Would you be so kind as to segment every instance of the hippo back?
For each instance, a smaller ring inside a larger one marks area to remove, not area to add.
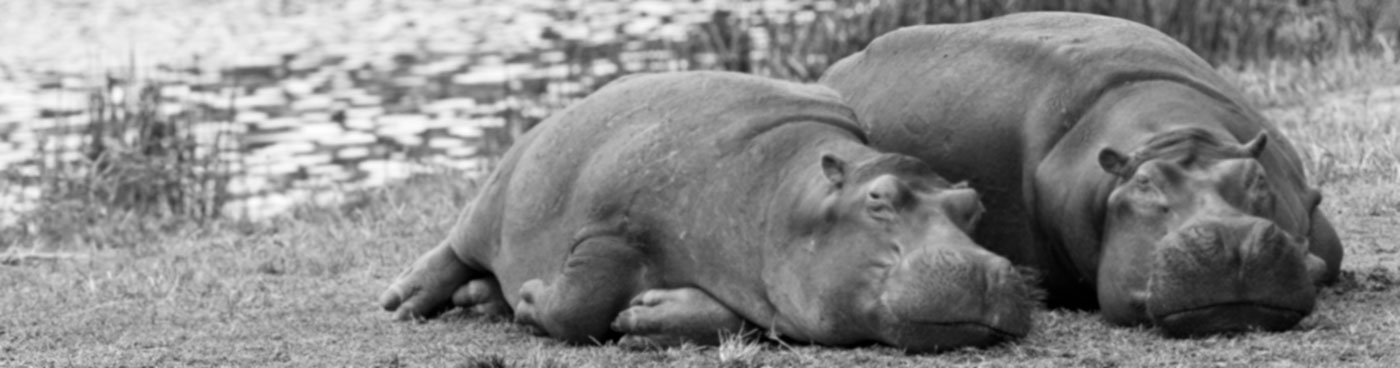
[[[1178,81],[1230,101],[1240,101],[1237,94],[1205,62],[1188,49],[1156,30],[1126,20],[1093,15],[1049,12],[1016,14],[974,23],[907,27],[879,37],[865,50],[835,64],[820,81],[838,90],[871,130],[872,143],[924,158],[943,157],[935,166],[956,178],[968,176],[976,166],[1006,162],[1036,161],[1035,157],[1043,157],[1104,91],[1135,81],[1164,79]],[[995,181],[1007,185],[1014,176]]]

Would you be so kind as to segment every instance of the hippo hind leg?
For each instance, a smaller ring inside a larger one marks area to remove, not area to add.
[[[630,246],[625,239],[614,236],[597,236],[586,239],[576,246],[565,262],[563,271],[552,281],[537,279],[526,281],[520,289],[520,300],[515,307],[515,322],[535,327],[537,331],[571,343],[599,343],[616,338],[618,334],[610,329],[610,322],[618,312],[626,308],[631,297],[644,288],[644,255],[640,250]]]
[[[432,318],[457,306],[471,309],[476,312],[493,315],[508,315],[510,311],[500,291],[500,287],[495,278],[485,271],[475,269],[462,262],[447,241],[421,256],[406,270],[401,274],[391,286],[382,293],[379,302],[384,309],[395,312],[395,319],[404,320],[419,318]]]
[[[747,325],[745,320],[704,291],[691,287],[673,289],[652,289],[633,297],[629,308],[620,313],[612,324],[612,329],[626,334],[619,343],[626,348],[661,348],[678,346],[686,343],[709,346],[719,345],[723,336],[741,333]]]

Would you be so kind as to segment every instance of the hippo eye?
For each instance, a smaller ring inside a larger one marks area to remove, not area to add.
[[[878,218],[886,218],[892,216],[894,209],[892,205],[884,195],[872,192],[868,194],[869,201],[867,203],[867,208],[870,214]]]
[[[1269,186],[1267,181],[1263,174],[1258,174],[1255,178],[1252,184],[1252,188],[1253,187],[1260,190],[1268,190]]]
[[[1262,184],[1256,184],[1256,189],[1250,193],[1249,198],[1251,199],[1250,204],[1253,208],[1256,214],[1260,214],[1272,212],[1275,201],[1274,196],[1269,193],[1267,189],[1267,183]]]

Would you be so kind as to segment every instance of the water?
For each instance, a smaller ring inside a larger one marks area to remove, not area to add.
[[[297,203],[332,204],[344,190],[385,185],[419,173],[450,173],[467,177],[482,176],[513,139],[531,125],[619,75],[636,72],[718,68],[719,57],[677,46],[692,24],[709,20],[715,4],[632,1],[612,4],[613,11],[590,5],[578,19],[561,20],[548,13],[521,13],[508,16],[511,34],[555,32],[559,40],[504,44],[489,31],[462,38],[437,33],[385,43],[329,45],[294,48],[294,52],[242,56],[227,68],[155,67],[128,73],[51,73],[0,81],[0,172],[9,173],[0,182],[0,226],[13,223],[17,215],[33,208],[41,193],[33,182],[47,168],[87,160],[81,151],[89,139],[83,133],[98,106],[136,106],[143,89],[158,91],[157,116],[180,117],[180,125],[198,145],[197,157],[218,157],[218,167],[232,174],[227,190],[231,199],[220,209],[224,216],[262,218],[282,213]],[[742,15],[766,8],[771,15],[798,9],[788,0],[739,5]]]

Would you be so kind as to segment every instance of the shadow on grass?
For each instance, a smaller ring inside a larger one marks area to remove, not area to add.
[[[1359,269],[1355,270],[1347,269],[1342,270],[1337,283],[1328,289],[1332,294],[1344,294],[1361,291],[1368,292],[1383,292],[1395,289],[1400,283],[1400,269],[1392,269],[1377,266],[1367,269]]]

